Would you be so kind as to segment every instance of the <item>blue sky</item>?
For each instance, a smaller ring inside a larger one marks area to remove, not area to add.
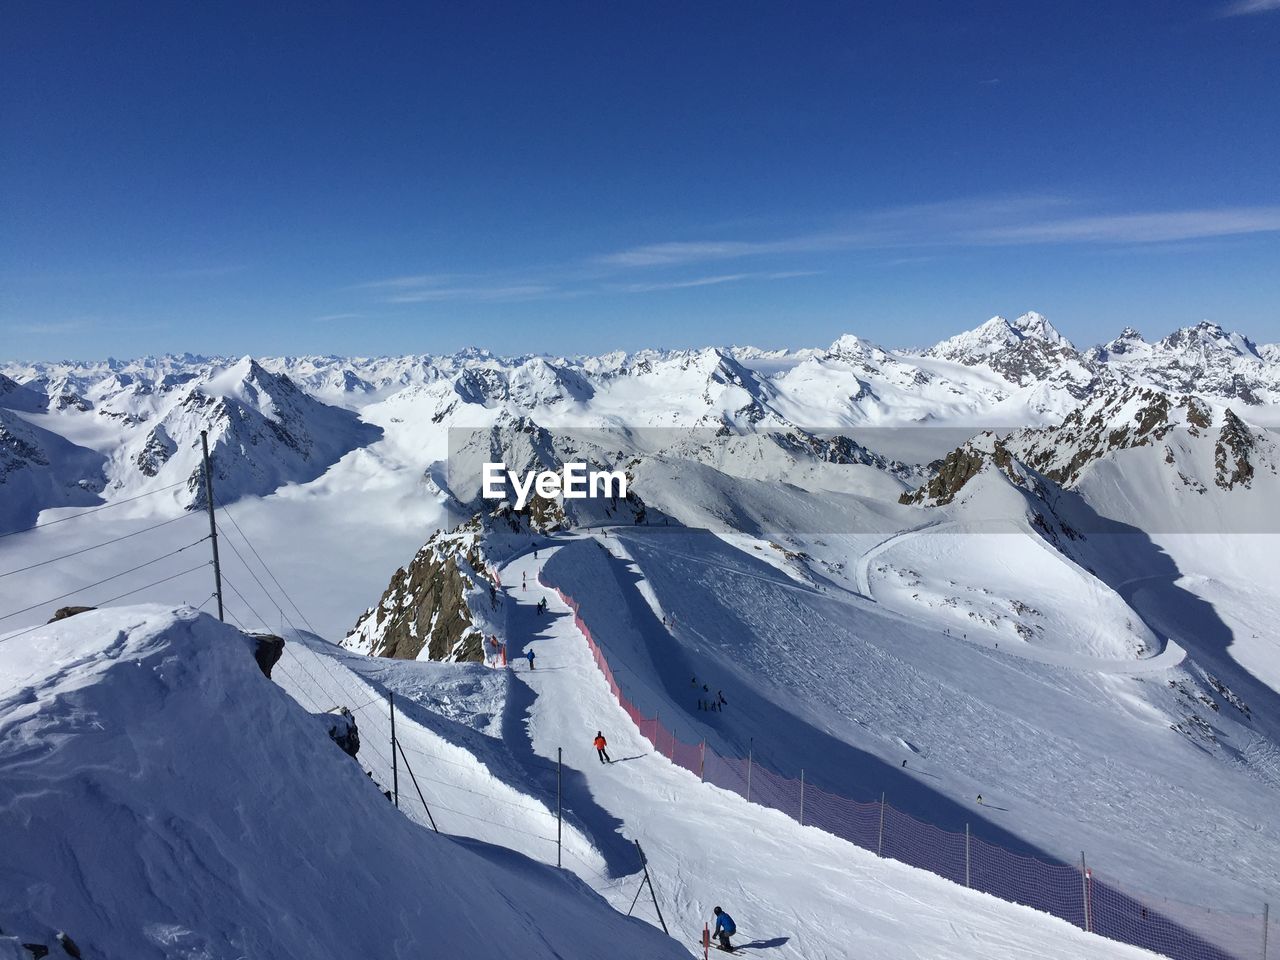
[[[122,356],[180,350],[237,354],[441,352],[475,344],[501,352],[570,352],[748,342],[770,347],[824,344],[849,331],[892,345],[927,344],[997,314],[1041,310],[1080,345],[1107,339],[1130,323],[1151,337],[1207,317],[1265,342],[1280,338],[1280,0],[1075,2],[699,3],[148,4],[15,2],[0,14],[0,357],[11,358]]]

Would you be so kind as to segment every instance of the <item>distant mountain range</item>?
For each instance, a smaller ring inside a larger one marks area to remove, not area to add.
[[[450,427],[508,428],[522,417],[550,428],[704,428],[727,435],[846,430],[882,426],[1048,427],[1061,423],[1078,405],[1131,388],[1148,388],[1232,406],[1240,417],[1280,402],[1280,350],[1205,322],[1149,343],[1131,328],[1105,345],[1080,351],[1043,316],[1033,311],[1013,320],[997,317],[924,350],[889,350],[849,334],[824,349],[769,351],[748,347],[637,351],[578,357],[498,356],[476,348],[442,356],[223,358],[182,354],[123,361],[0,363],[0,483],[10,491],[0,528],[24,527],[45,507],[116,499],[164,486],[174,486],[173,500],[185,509],[200,505],[198,433],[208,430],[220,498],[231,500],[317,479],[342,457],[383,437],[407,449],[421,447],[423,466],[446,456],[439,437]]]

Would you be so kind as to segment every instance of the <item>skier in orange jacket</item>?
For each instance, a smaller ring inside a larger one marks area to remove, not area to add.
[[[601,763],[612,763],[606,751],[607,741],[599,730],[594,740],[594,745],[597,750]]]

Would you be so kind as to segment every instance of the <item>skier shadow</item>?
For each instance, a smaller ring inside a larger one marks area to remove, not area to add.
[[[759,949],[775,948],[783,946],[789,942],[790,938],[783,936],[774,938],[767,940],[762,940],[758,939],[750,942],[735,945],[734,949],[737,950],[746,948]]]
[[[618,763],[630,761],[643,758],[646,754],[633,755],[633,756],[618,758],[611,761],[613,763]]]
[[[726,758],[747,755],[744,733],[679,711],[689,677],[725,672],[713,657],[694,654],[671,635],[637,589],[643,578],[625,561],[593,549],[572,565],[563,551],[550,559],[543,571],[549,581],[597,602],[583,602],[580,611],[629,696],[644,715],[679,716],[682,736],[706,737],[707,746]],[[760,768],[789,773],[793,783],[799,771],[807,769],[809,783],[860,802],[877,801],[884,790],[898,809],[953,834],[963,834],[969,824],[979,826],[982,840],[1018,855],[1066,868],[1078,877],[1078,868],[958,801],[877,757],[829,734],[781,704],[745,688],[738,690],[727,716],[752,717],[755,731],[785,731],[785,735],[753,740],[754,756]],[[1166,953],[1176,943],[1178,956],[1230,960],[1230,953],[1123,892],[1094,877],[1092,890],[1107,903],[1106,915],[1093,917],[1092,931],[1114,939]],[[1082,926],[1085,909],[1078,893],[1080,881],[1065,874],[1061,884],[1026,885],[1011,870],[985,871],[972,885],[1007,900],[1044,910]],[[884,855],[964,883],[963,858],[945,865],[928,844],[918,844],[887,827],[881,839]],[[763,580],[776,578],[775,570],[709,535],[701,550],[727,565],[751,567],[749,574]],[[754,628],[710,594],[706,601],[714,608],[699,623],[705,629],[709,623],[729,636]],[[1177,566],[1140,531],[1128,526],[1126,535],[1147,544],[1146,570],[1154,566],[1171,586]],[[867,849],[878,849],[875,834],[850,822],[830,825],[828,831]],[[753,798],[796,818],[795,800],[785,790],[769,797],[761,781]],[[1217,620],[1210,607],[1190,596],[1184,602],[1208,608],[1197,610],[1197,625]],[[627,676],[655,676],[658,685],[627,690]],[[741,794],[741,784],[728,787]]]

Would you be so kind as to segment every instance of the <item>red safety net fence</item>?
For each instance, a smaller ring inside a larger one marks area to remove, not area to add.
[[[1018,854],[966,832],[950,832],[898,810],[883,801],[860,802],[780,774],[748,758],[722,757],[704,742],[685,743],[657,716],[645,717],[622,689],[599,643],[583,618],[579,604],[558,588],[544,582],[573,611],[575,622],[616,700],[657,753],[709,783],[869,850],[1000,898],[1047,912],[1095,934],[1184,960],[1280,960],[1280,927],[1267,915],[1229,912],[1128,893],[1098,878],[1082,864],[1071,865]]]

